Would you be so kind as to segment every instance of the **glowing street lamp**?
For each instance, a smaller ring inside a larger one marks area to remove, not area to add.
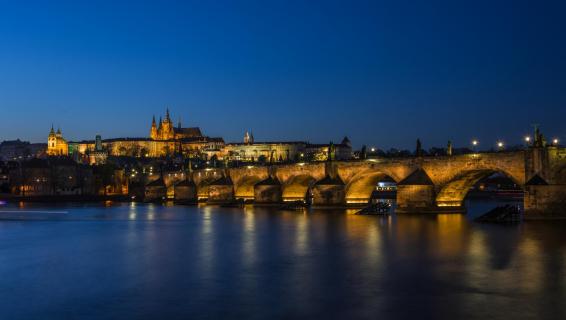
[[[525,138],[524,139],[527,144],[530,143],[531,139],[531,137],[529,136],[525,136]]]
[[[559,139],[558,138],[554,138],[552,142],[553,144],[553,145],[557,146],[559,143]]]
[[[376,148],[375,150],[375,147],[372,147],[371,150],[371,152],[375,152]]]
[[[478,146],[479,142],[477,139],[473,139],[471,142],[473,152],[475,153],[476,151],[476,147]]]
[[[500,150],[504,148],[504,143],[502,141],[498,141],[497,144],[497,146]]]

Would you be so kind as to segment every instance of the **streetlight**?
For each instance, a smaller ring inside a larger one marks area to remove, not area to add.
[[[504,148],[504,143],[502,141],[498,141],[497,144],[497,146],[500,150]]]
[[[375,147],[372,147],[371,150],[371,152],[375,152],[376,148],[375,150]]]
[[[472,149],[474,153],[476,152],[476,148],[479,143],[477,139],[473,139],[471,142],[472,146]]]
[[[530,143],[531,139],[531,137],[529,136],[525,136],[525,138],[524,139],[527,144]]]
[[[559,143],[559,139],[558,138],[554,138],[552,142],[553,144],[553,145],[557,146]]]

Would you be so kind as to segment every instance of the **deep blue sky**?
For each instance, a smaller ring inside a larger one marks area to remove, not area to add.
[[[485,148],[499,139],[514,143],[531,130],[530,123],[540,123],[546,135],[566,138],[566,39],[565,2],[519,1],[289,1],[265,1],[126,1],[43,1],[0,1],[0,140],[19,138],[36,142],[45,141],[51,123],[61,126],[66,139],[77,140],[102,134],[104,138],[130,136],[147,136],[152,115],[160,116],[168,105],[174,117],[181,116],[185,125],[200,126],[205,134],[224,137],[228,141],[240,141],[246,129],[252,129],[257,140],[309,140],[313,142],[339,141],[346,133],[356,145],[366,144],[386,148],[393,146],[412,148],[418,136],[425,147],[444,144],[451,138],[458,146],[467,145],[472,137],[478,137]]]

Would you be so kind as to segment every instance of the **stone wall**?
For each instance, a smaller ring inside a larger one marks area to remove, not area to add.
[[[399,185],[397,188],[397,205],[399,209],[408,211],[413,210],[417,210],[425,208],[433,208],[435,205],[434,201],[435,195],[434,186],[430,185]]]
[[[566,185],[533,185],[526,187],[525,198],[524,204],[525,208],[526,217],[540,215],[557,215],[566,216]]]

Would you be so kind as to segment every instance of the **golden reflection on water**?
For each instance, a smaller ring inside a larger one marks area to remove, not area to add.
[[[129,206],[129,212],[128,219],[131,220],[136,220],[137,214],[137,207],[135,202],[131,202]]]
[[[309,234],[309,226],[310,218],[306,212],[302,212],[297,214],[296,218],[296,224],[294,242],[294,252],[298,255],[303,255],[308,252],[310,232]]]
[[[243,217],[243,250],[242,248],[243,256],[243,262],[247,265],[251,265],[256,262],[257,258],[256,253],[256,244],[255,221],[255,215],[253,211],[249,209],[244,208]]]
[[[156,205],[154,204],[149,204],[147,211],[147,219],[150,220],[154,220],[155,218],[156,209]]]
[[[200,230],[201,230],[199,239],[198,244],[200,245],[199,252],[199,266],[200,272],[204,278],[212,277],[214,271],[215,253],[214,246],[215,242],[214,227],[212,213],[213,208],[210,206],[203,206],[198,208],[202,213],[201,226]]]
[[[439,214],[436,216],[437,226],[437,239],[436,244],[438,249],[438,253],[443,256],[454,256],[459,254],[466,249],[467,241],[467,232],[464,230],[466,222],[464,215],[460,214]]]

